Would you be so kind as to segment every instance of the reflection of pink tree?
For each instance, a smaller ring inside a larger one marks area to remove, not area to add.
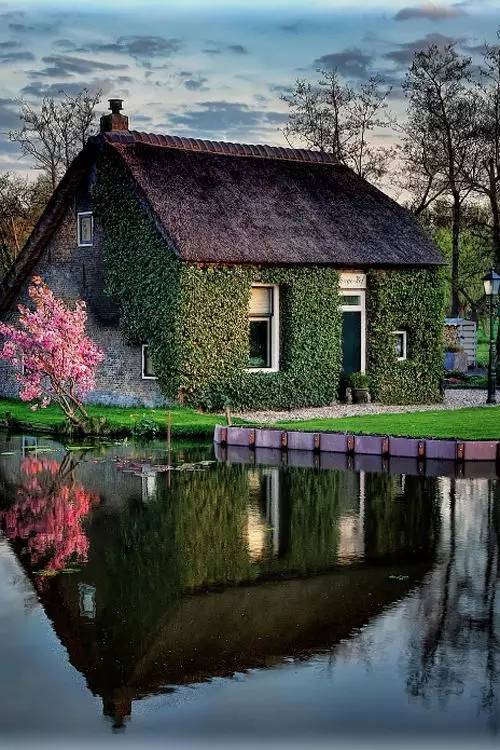
[[[80,484],[75,481],[74,475],[75,463],[68,453],[61,463],[54,460],[31,457],[24,459],[21,465],[22,477],[16,501],[9,509],[0,513],[0,519],[8,538],[22,540],[30,559],[31,565],[39,565],[49,572],[56,572],[67,566],[69,562],[82,562],[86,560],[88,549],[88,540],[82,527],[82,521],[99,499],[97,494],[88,491]]]

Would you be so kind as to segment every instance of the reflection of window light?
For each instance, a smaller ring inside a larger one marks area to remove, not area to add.
[[[78,583],[79,597],[79,607],[80,615],[88,619],[95,619],[96,613],[96,589],[94,586],[84,583]]]
[[[250,557],[254,562],[262,559],[268,550],[274,555],[279,555],[279,531],[280,527],[279,508],[279,470],[274,468],[260,470],[249,470],[248,477],[251,499],[248,509],[247,528],[247,543]]]
[[[149,474],[143,474],[141,478],[142,488],[142,499],[143,503],[146,503],[152,499],[156,493],[157,475],[156,473],[151,473]]]
[[[21,448],[22,456],[24,457],[27,455],[37,455],[38,439],[37,437],[27,436],[22,436],[21,443]]]

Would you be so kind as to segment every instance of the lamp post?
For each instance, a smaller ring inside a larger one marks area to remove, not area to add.
[[[494,305],[495,301],[498,296],[500,287],[500,276],[492,269],[484,276],[483,281],[485,293],[489,300],[490,328],[489,354],[488,377],[488,387],[487,404],[496,404],[496,344],[494,326],[495,315],[494,312]]]

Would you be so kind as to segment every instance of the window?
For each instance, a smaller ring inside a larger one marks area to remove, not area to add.
[[[151,357],[150,352],[150,347],[146,344],[142,344],[142,379],[157,379],[154,371]]]
[[[277,371],[279,367],[279,288],[275,286],[256,285],[252,286],[249,310],[249,369],[258,370]]]
[[[395,348],[397,359],[401,361],[407,359],[407,332],[402,330],[400,331],[394,331],[393,335],[395,339]]]
[[[86,212],[78,212],[77,217],[78,245],[81,246],[93,246],[93,217],[92,212],[88,211]]]

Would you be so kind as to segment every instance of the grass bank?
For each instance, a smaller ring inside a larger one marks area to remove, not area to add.
[[[10,414],[20,428],[43,432],[62,432],[64,425],[64,418],[60,409],[54,405],[36,411],[32,410],[29,404],[16,400],[0,399],[0,425],[6,424],[6,413]],[[135,408],[125,408],[106,406],[88,406],[88,412],[90,416],[99,417],[106,417],[112,435],[126,435],[133,434],[135,425],[144,418],[154,421],[158,426],[160,434],[166,435],[167,429],[167,409]],[[170,411],[171,417],[172,433],[173,437],[212,437],[214,426],[223,419],[220,415],[203,413],[195,410],[181,407],[172,407]]]
[[[284,429],[308,431],[328,431],[345,432],[370,435],[370,434],[425,438],[444,438],[468,440],[487,440],[500,439],[500,406],[488,407],[472,407],[448,411],[442,410],[417,412],[372,414],[363,416],[302,420],[282,422],[272,425]]]

